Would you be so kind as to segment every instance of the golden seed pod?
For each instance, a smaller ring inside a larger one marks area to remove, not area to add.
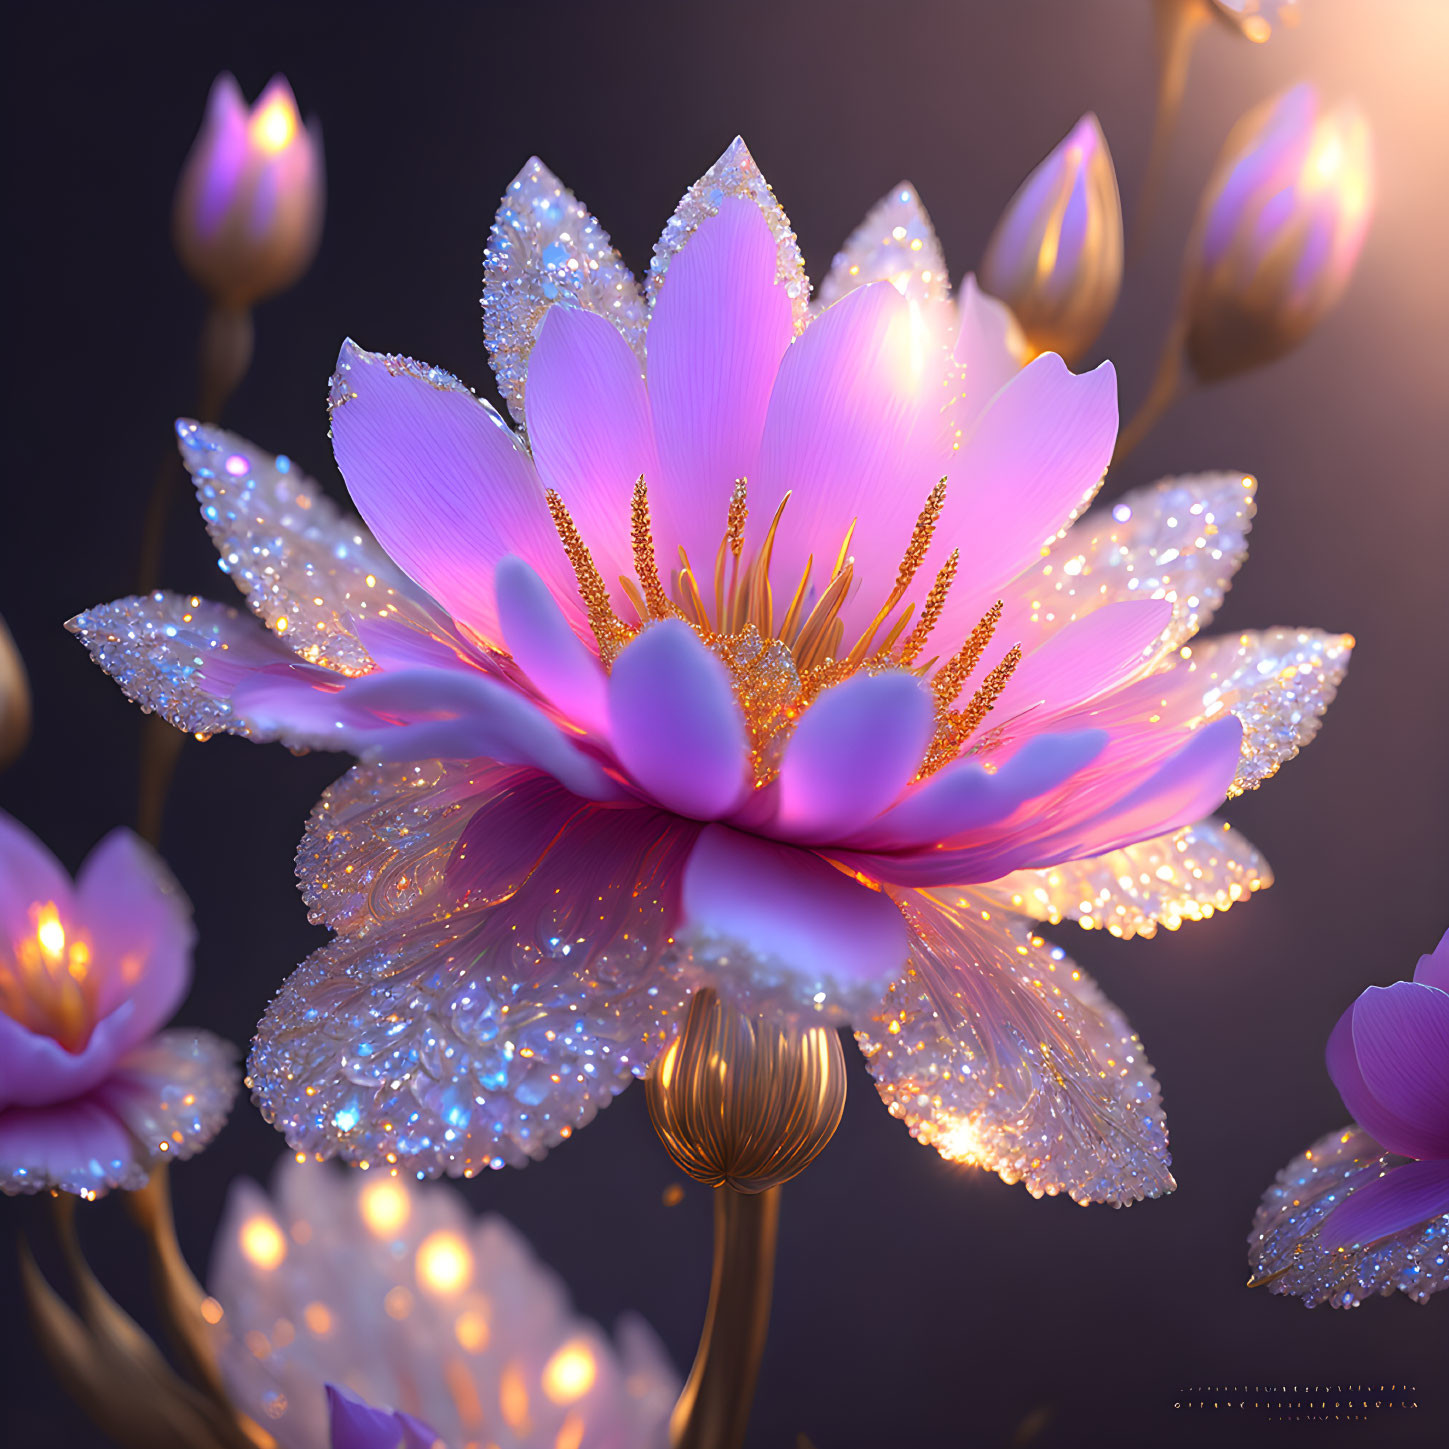
[[[25,669],[13,639],[2,618],[0,618],[0,770],[10,764],[20,753],[29,737],[31,721],[31,697]]]
[[[751,1020],[706,988],[693,996],[683,1030],[660,1058],[647,1079],[646,1094],[653,1125],[676,1163],[693,1178],[712,1186],[726,1185],[742,1193],[760,1193],[797,1175],[823,1150],[841,1121],[846,1093],[844,1056],[837,1033],[829,1028],[784,1029],[759,1017]]]
[[[1231,132],[1202,200],[1185,264],[1183,310],[1188,360],[1201,381],[1218,380],[1274,360],[1300,343],[1339,301],[1356,266],[1372,212],[1374,174],[1368,124],[1358,108],[1348,103],[1326,112],[1311,86],[1300,85],[1248,113]]]
[[[1095,116],[1089,112],[1026,180],[1006,208],[989,241],[979,272],[983,289],[1009,306],[1034,353],[1056,352],[1069,362],[1083,354],[1097,338],[1117,300],[1123,273],[1123,220],[1115,172],[1105,138]]]

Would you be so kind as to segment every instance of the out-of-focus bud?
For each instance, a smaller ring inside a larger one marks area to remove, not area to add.
[[[1374,176],[1368,123],[1356,106],[1346,103],[1325,112],[1313,88],[1302,84],[1249,113],[1232,131],[1201,203],[1185,266],[1183,311],[1188,359],[1201,381],[1216,380],[1271,361],[1300,343],[1341,297],[1359,256],[1372,210]]]
[[[31,718],[30,693],[25,669],[13,639],[1,617],[0,619],[0,769],[5,768],[19,755],[29,737]]]
[[[1120,291],[1123,262],[1123,221],[1115,172],[1105,138],[1095,116],[1089,112],[1025,181],[1004,212],[988,244],[980,271],[983,288],[1009,305],[1034,353],[1053,351],[1072,361],[1092,344],[1110,314]]]
[[[316,120],[302,125],[291,89],[282,76],[274,77],[250,111],[233,76],[224,73],[213,83],[203,124],[182,171],[174,203],[173,230],[176,249],[185,267],[220,307],[239,312],[294,283],[312,263],[320,238],[325,202],[322,141]]]
[[[825,1148],[842,1117],[846,1091],[845,1063],[838,1036],[830,1027],[782,1028],[762,1018],[750,1019],[706,988],[695,993],[682,1032],[657,1061],[645,1084],[648,1106],[655,1129],[676,1163],[694,1178],[713,1186],[727,1185],[742,1193],[759,1193],[795,1177]]]
[[[1285,29],[1296,25],[1299,18],[1299,0],[1211,0],[1211,7],[1215,15],[1252,42],[1263,43],[1270,39],[1276,29]]]

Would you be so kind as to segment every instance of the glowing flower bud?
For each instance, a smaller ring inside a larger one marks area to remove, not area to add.
[[[1088,113],[1027,179],[1010,202],[991,237],[980,269],[983,289],[1009,305],[1034,352],[1054,351],[1069,360],[1081,355],[1095,339],[1113,309],[1120,289],[1123,261],[1123,222],[1115,172],[1106,141],[1094,114]]]
[[[0,617],[0,768],[4,768],[18,756],[29,737],[31,716],[30,692],[25,668],[4,620]]]
[[[1303,84],[1248,114],[1231,133],[1202,202],[1186,263],[1184,306],[1189,360],[1201,380],[1215,380],[1275,359],[1300,343],[1340,298],[1357,262],[1373,207],[1373,167],[1368,123],[1356,106],[1346,103],[1325,113],[1313,88]]]
[[[175,246],[184,266],[219,305],[240,311],[294,283],[313,261],[320,238],[325,200],[321,133],[315,121],[303,127],[290,86],[280,74],[271,81],[250,111],[233,76],[223,73],[213,84],[201,129],[182,170],[174,205],[173,228]]]
[[[1270,39],[1276,29],[1290,28],[1297,24],[1299,17],[1298,0],[1211,0],[1214,13],[1251,42],[1263,43]]]

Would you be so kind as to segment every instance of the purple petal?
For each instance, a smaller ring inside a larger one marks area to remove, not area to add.
[[[666,571],[673,567],[675,544],[683,544],[695,568],[708,571],[725,522],[732,485],[737,478],[754,476],[770,396],[779,366],[793,335],[792,302],[778,276],[776,241],[759,208],[746,198],[724,197],[715,216],[702,222],[672,261],[655,299],[648,334],[648,380],[664,487],[656,493],[659,522],[657,536],[666,553]]]
[[[534,563],[563,588],[570,588],[567,567],[534,469],[499,416],[448,374],[401,359],[365,352],[349,340],[342,349],[333,386],[331,420],[335,454],[353,500],[375,537],[398,566],[456,617],[489,637],[497,636],[491,573],[503,554],[514,552]]]
[[[658,475],[648,397],[637,357],[616,326],[606,318],[573,306],[555,306],[547,313],[529,361],[526,406],[531,445],[541,480],[561,496],[606,580],[620,600],[617,576],[634,574],[629,528],[631,495],[638,477],[654,482]]]
[[[0,947],[11,950],[16,942],[33,934],[36,928],[32,908],[49,903],[54,903],[64,924],[74,915],[72,884],[68,874],[44,844],[13,817],[0,810]]]
[[[727,990],[731,972],[778,975],[787,999],[806,1014],[818,994],[852,1014],[902,968],[908,951],[908,934],[900,911],[888,896],[861,884],[809,851],[741,833],[718,824],[705,828],[688,861],[683,877],[683,935],[696,946],[724,947],[716,973]]]
[[[95,1025],[81,1050],[72,1053],[50,1036],[31,1030],[0,1011],[0,1110],[16,1105],[41,1106],[69,1101],[91,1090],[113,1070],[116,1063],[137,1037],[130,1024],[136,1007],[127,1000]]]
[[[1449,1213],[1449,1161],[1417,1161],[1391,1167],[1382,1175],[1358,1187],[1324,1217],[1319,1232],[1319,1245],[1330,1251],[1364,1246]]]
[[[1414,973],[1413,980],[1418,983],[1431,986],[1449,993],[1449,931],[1446,932],[1433,952],[1420,957]]]
[[[137,1157],[136,1145],[120,1122],[100,1104],[84,1097],[58,1105],[39,1107],[12,1106],[0,1111],[0,1191],[10,1195],[54,1189],[90,1197],[103,1193],[110,1187],[140,1188],[150,1172]]]
[[[440,1438],[430,1427],[408,1414],[377,1409],[328,1382],[326,1386],[329,1417],[331,1449],[432,1449],[441,1444]]]
[[[126,1024],[127,1047],[147,1037],[170,1018],[189,988],[195,932],[188,900],[158,855],[128,829],[116,829],[100,842],[88,856],[77,878],[77,916],[89,932],[98,980],[97,1012],[104,1016],[127,999],[135,1005]]]
[[[515,661],[541,693],[575,724],[604,739],[608,733],[608,706],[606,676],[596,655],[574,631],[550,590],[532,567],[514,556],[501,559],[495,577],[498,611],[503,638]]]
[[[1329,1070],[1345,1104],[1356,1120],[1393,1152],[1416,1158],[1449,1158],[1449,994],[1415,982],[1397,982],[1386,988],[1370,987],[1363,992],[1336,1025],[1326,1050]]]
[[[917,771],[934,726],[933,699],[917,677],[904,671],[872,675],[857,675],[824,691],[804,712],[786,748],[779,771],[779,817],[771,832],[799,840],[834,841],[860,828],[893,803]]]
[[[613,666],[609,683],[611,738],[619,759],[632,778],[660,804],[686,817],[709,820],[727,813],[747,787],[748,744],[744,723],[725,667],[684,622],[672,619],[652,624],[620,653]]]

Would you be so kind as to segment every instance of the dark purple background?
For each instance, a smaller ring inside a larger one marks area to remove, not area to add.
[[[1119,365],[1124,413],[1142,396],[1171,301],[1179,251],[1195,195],[1232,120],[1256,100],[1304,76],[1360,96],[1377,131],[1381,202],[1359,274],[1341,310],[1289,361],[1186,401],[1106,487],[1104,498],[1165,472],[1239,466],[1262,479],[1252,556],[1219,620],[1225,628],[1307,623],[1355,632],[1359,655],[1318,743],[1230,813],[1275,864],[1278,885],[1229,915],[1147,943],[1056,932],[1131,1015],[1165,1084],[1180,1191],[1121,1213],[1044,1200],[940,1161],[886,1115],[857,1062],[844,1124],[827,1154],[785,1193],[777,1297],[751,1443],[787,1447],[804,1430],[819,1449],[872,1445],[1434,1444],[1449,1426],[1449,1293],[1425,1308],[1398,1298],[1340,1314],[1245,1290],[1244,1237],[1258,1197],[1280,1165],[1345,1116],[1322,1068],[1322,1042],[1361,987],[1407,975],[1449,922],[1444,571],[1448,530],[1445,231],[1448,23],[1440,4],[1309,0],[1300,30],[1257,48],[1214,26],[1199,47],[1150,256],[1134,270],[1103,343]],[[535,150],[592,206],[637,270],[680,192],[742,131],[790,213],[816,276],[868,205],[905,174],[924,194],[959,278],[1021,178],[1088,107],[1102,117],[1130,210],[1146,156],[1153,62],[1145,3],[777,4],[526,6],[386,6],[56,7],[13,12],[7,22],[7,342],[12,361],[0,599],[36,684],[36,737],[0,797],[72,866],[110,825],[131,818],[139,716],[59,627],[69,614],[132,589],[142,508],[174,415],[192,405],[191,353],[202,306],[168,250],[170,192],[215,71],[232,68],[250,96],[281,68],[326,129],[331,206],[321,256],[304,283],[258,312],[256,362],[226,420],[264,446],[289,452],[336,491],[323,410],[324,385],[341,338],[432,360],[488,387],[477,307],[482,244],[499,192]],[[306,923],[289,868],[305,812],[345,762],[222,739],[184,750],[163,845],[196,906],[202,942],[186,1017],[243,1041],[277,983],[322,937]],[[696,1186],[671,1210],[660,1191],[676,1178],[635,1089],[545,1163],[467,1184],[468,1198],[519,1223],[591,1315],[641,1309],[686,1368],[703,1309],[709,1257],[709,1194]],[[1418,1383],[1421,1410],[1362,1426],[1287,1425],[1172,1409],[1192,1385]],[[232,1175],[265,1173],[282,1142],[244,1105],[213,1148],[174,1175],[185,1247],[199,1266]],[[5,1358],[10,1443],[95,1444],[24,1344]],[[96,1265],[124,1302],[145,1301],[134,1235],[114,1204],[83,1214]],[[165,574],[169,585],[230,599],[199,521],[177,511]],[[5,1204],[4,1230],[45,1232],[39,1204]]]

